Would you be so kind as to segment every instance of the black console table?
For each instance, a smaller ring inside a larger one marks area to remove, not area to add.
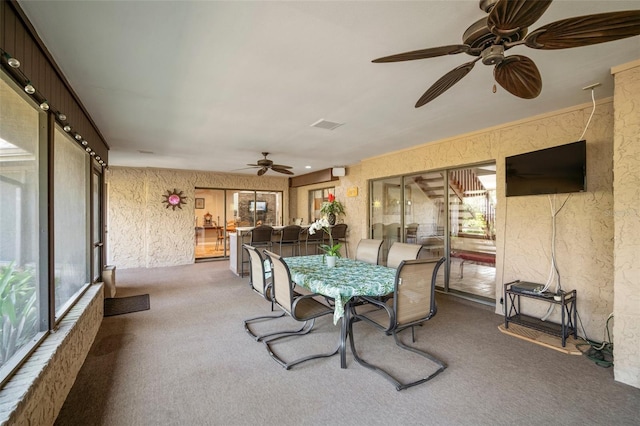
[[[521,281],[516,281],[504,284],[505,318],[505,328],[509,328],[509,323],[513,323],[534,329],[553,335],[560,336],[562,340],[562,346],[565,347],[567,337],[572,334],[574,338],[577,338],[577,331],[576,290],[557,294],[549,292],[543,292],[541,293],[516,290],[511,287],[517,284]],[[553,304],[559,305],[561,309],[561,323],[559,324],[541,320],[521,313],[520,298],[522,297],[529,298]]]

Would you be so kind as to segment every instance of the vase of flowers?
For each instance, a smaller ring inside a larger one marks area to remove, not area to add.
[[[333,240],[331,233],[330,226],[331,226],[328,220],[324,218],[318,220],[311,224],[308,230],[309,234],[313,235],[315,232],[320,231],[325,232],[329,237],[329,245],[324,244],[319,246],[324,251],[323,262],[326,260],[327,265],[330,267],[335,267],[336,262],[337,258],[341,257],[340,250],[343,244],[339,243],[334,245]]]
[[[328,201],[322,204],[320,212],[326,216],[330,226],[335,225],[337,215],[345,214],[343,204],[335,199],[335,195],[329,193],[328,197]]]

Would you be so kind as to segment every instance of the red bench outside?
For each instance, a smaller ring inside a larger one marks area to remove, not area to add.
[[[462,251],[454,251],[450,253],[452,258],[457,258],[461,259],[460,270],[460,278],[463,278],[463,269],[465,261],[477,264],[495,267],[495,254],[493,253],[474,252]]]

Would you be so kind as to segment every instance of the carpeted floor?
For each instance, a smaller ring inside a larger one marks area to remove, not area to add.
[[[497,328],[503,318],[488,308],[448,296],[438,295],[439,309],[433,320],[416,330],[416,344],[444,360],[449,368],[430,382],[398,393],[384,378],[356,364],[348,351],[348,369],[339,369],[339,357],[311,361],[286,371],[271,359],[263,344],[254,342],[243,330],[242,319],[271,312],[269,304],[248,289],[247,277],[240,279],[228,271],[228,262],[209,262],[169,268],[118,270],[118,296],[149,293],[155,303],[151,310],[105,318],[92,348],[56,423],[61,426],[82,425],[324,425],[334,423],[344,425],[552,425],[636,425],[640,416],[640,390],[614,381],[612,369],[599,368],[585,357],[568,355],[501,333]],[[425,360],[395,347],[392,339],[364,323],[356,323],[353,331],[361,356],[394,368],[399,375],[415,376],[423,371]],[[333,348],[339,339],[339,328],[327,316],[318,320],[315,330],[307,336],[280,341],[275,348],[284,357],[296,357]],[[291,327],[289,318],[256,323],[256,332]]]

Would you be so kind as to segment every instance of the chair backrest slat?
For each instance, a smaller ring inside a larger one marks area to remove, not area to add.
[[[271,242],[273,231],[273,227],[266,225],[261,225],[251,230],[251,241],[252,245],[256,243],[266,243]]]
[[[243,245],[249,254],[250,264],[250,282],[254,290],[263,295],[265,295],[265,290],[266,284],[264,266],[264,261],[260,253],[256,248],[246,244]]]
[[[280,242],[292,242],[299,241],[300,239],[301,227],[297,225],[289,225],[284,227],[281,231]]]
[[[271,262],[273,290],[273,296],[277,304],[290,315],[291,315],[293,300],[293,294],[291,278],[289,269],[282,257],[272,252],[265,250],[265,254]]]
[[[387,267],[393,268],[397,268],[403,260],[412,260],[417,259],[422,246],[417,244],[413,244],[401,243],[395,242],[389,250],[387,258]]]
[[[435,290],[435,286],[438,270],[444,261],[444,257],[440,259],[422,259],[402,261],[398,268],[396,279],[394,294],[394,308],[396,315],[396,326],[400,328],[404,326],[430,318],[436,313]]]
[[[337,224],[330,229],[332,237],[332,238],[336,239],[345,239],[346,237],[346,233],[348,226],[347,224]]]
[[[366,262],[372,264],[378,264],[380,250],[383,240],[377,239],[361,239],[357,246],[356,251],[355,259],[357,260]]]

